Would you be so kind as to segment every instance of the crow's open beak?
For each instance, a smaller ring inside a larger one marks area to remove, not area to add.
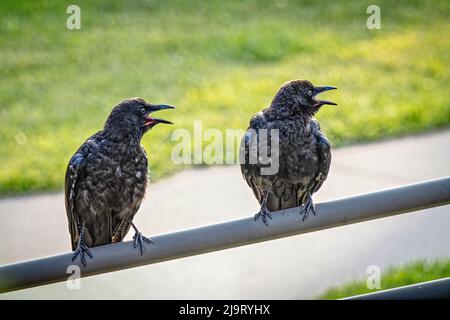
[[[321,87],[314,87],[314,92],[313,97],[314,97],[319,94],[326,91],[338,89],[336,87],[332,86],[323,86]],[[331,101],[323,100],[314,100],[317,102],[313,105],[316,107],[319,107],[326,104],[329,105],[337,105],[337,104]]]
[[[173,124],[172,122],[162,119],[153,117],[147,117],[146,124],[146,125],[154,123],[154,124],[158,123]]]
[[[175,107],[168,105],[163,104],[157,105],[147,104],[146,108],[148,113],[146,118],[145,125],[146,126],[152,126],[158,124],[158,123],[173,124],[172,122],[163,119],[151,117],[150,118],[149,114],[156,111],[167,109],[175,109]]]

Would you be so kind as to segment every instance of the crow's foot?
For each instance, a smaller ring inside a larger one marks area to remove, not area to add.
[[[134,243],[133,241],[134,248],[138,248],[136,247],[139,245],[140,252],[141,256],[142,256],[145,250],[145,247],[144,242],[149,243],[147,244],[152,244],[154,243],[151,239],[144,236],[142,234],[133,223],[131,220],[128,220],[133,228],[135,232],[134,236],[133,237]]]
[[[302,221],[304,221],[308,216],[311,211],[314,214],[312,215],[316,215],[315,208],[311,195],[308,195],[307,199],[303,205],[301,206],[300,215],[303,215]]]
[[[134,243],[134,248],[136,248],[139,243],[141,257],[143,254],[143,253],[145,250],[144,242],[148,243],[149,244],[153,244],[153,242],[151,239],[144,236],[138,231],[137,231],[133,237]]]
[[[261,207],[260,211],[254,216],[254,221],[256,221],[261,217],[263,223],[267,226],[268,226],[268,222],[267,217],[271,219],[272,219],[272,214],[268,208],[267,208],[264,203]]]
[[[72,262],[73,261],[79,256],[80,256],[81,263],[86,267],[86,259],[85,254],[87,254],[92,260],[93,256],[92,253],[84,242],[84,223],[81,225],[79,239],[77,245],[77,247],[72,258]]]

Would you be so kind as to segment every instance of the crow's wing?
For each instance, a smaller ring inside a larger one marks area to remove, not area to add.
[[[71,237],[72,246],[72,250],[75,250],[79,235],[79,226],[80,220],[75,207],[75,202],[77,182],[82,174],[84,168],[86,163],[86,157],[82,153],[78,152],[72,156],[69,162],[66,172],[65,181],[65,199],[66,211],[68,218],[69,230]]]
[[[264,196],[267,191],[263,183],[264,177],[261,176],[261,165],[257,159],[258,137],[259,129],[263,129],[266,128],[266,122],[262,113],[259,113],[250,119],[250,124],[242,140],[241,145],[242,149],[240,163],[242,175],[253,192],[260,205],[263,201]]]
[[[318,169],[313,180],[309,186],[308,186],[307,190],[312,194],[318,191],[326,179],[327,178],[331,163],[331,150],[329,142],[325,135],[320,131],[320,127],[319,123],[314,119],[311,123],[311,128],[315,140],[316,150],[318,158]],[[300,205],[304,202],[307,192],[298,196],[301,201]]]
[[[312,189],[313,194],[318,191],[326,179],[327,178],[331,163],[331,155],[329,142],[323,134],[319,138],[318,146],[319,162],[319,169],[318,174],[316,177],[316,182]]]

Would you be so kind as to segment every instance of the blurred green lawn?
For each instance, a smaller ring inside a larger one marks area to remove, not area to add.
[[[0,152],[0,194],[18,193],[62,188],[66,164],[72,154],[86,138],[101,128],[113,105],[124,98],[140,95],[152,102],[174,104],[178,109],[160,115],[175,122],[175,127],[159,126],[145,137],[143,142],[149,154],[153,180],[182,168],[170,162],[171,149],[176,143],[170,141],[171,131],[176,128],[192,128],[194,120],[202,120],[204,128],[246,128],[250,116],[267,105],[280,85],[287,80],[298,78],[309,79],[314,83],[339,86],[339,91],[326,94],[328,98],[338,102],[338,107],[325,107],[318,116],[324,130],[334,146],[420,131],[448,125],[450,121],[449,65],[450,55],[450,1],[300,1],[286,0],[264,1],[76,1],[81,8],[82,30],[66,30],[66,7],[74,1],[3,1],[0,5]],[[366,29],[367,5],[376,3],[381,7],[382,31]]]
[[[386,272],[382,273],[381,278],[381,288],[378,290],[384,290],[433,280],[450,277],[450,259],[446,259],[432,260],[433,261],[420,260],[397,266],[390,267]],[[351,281],[339,287],[331,288],[316,298],[319,299],[337,299],[368,293],[375,292],[376,291],[367,288],[366,279]]]

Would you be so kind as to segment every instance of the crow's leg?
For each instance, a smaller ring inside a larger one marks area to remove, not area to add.
[[[308,192],[308,195],[306,200],[304,204],[301,206],[300,215],[304,215],[303,216],[302,222],[303,221],[306,219],[310,212],[312,212],[314,216],[315,214],[316,216],[315,208],[311,195],[312,194]]]
[[[128,221],[134,229],[135,233],[133,237],[134,243],[134,248],[136,248],[139,243],[141,257],[142,256],[145,249],[144,244],[144,242],[148,242],[146,243],[151,244],[154,242],[151,239],[144,236],[142,234],[137,228],[131,220],[127,218]]]
[[[84,241],[84,226],[85,226],[84,222],[78,224],[79,226],[79,237],[77,245],[77,247],[72,258],[73,262],[77,257],[79,254],[82,263],[86,268],[86,263],[85,252],[92,260],[93,256],[92,254],[87,246]]]
[[[262,222],[267,226],[268,226],[268,222],[267,218],[268,216],[271,220],[272,219],[272,215],[266,204],[268,196],[268,191],[265,196],[261,205],[260,211],[254,216],[254,221],[257,221],[260,217],[262,218]]]

